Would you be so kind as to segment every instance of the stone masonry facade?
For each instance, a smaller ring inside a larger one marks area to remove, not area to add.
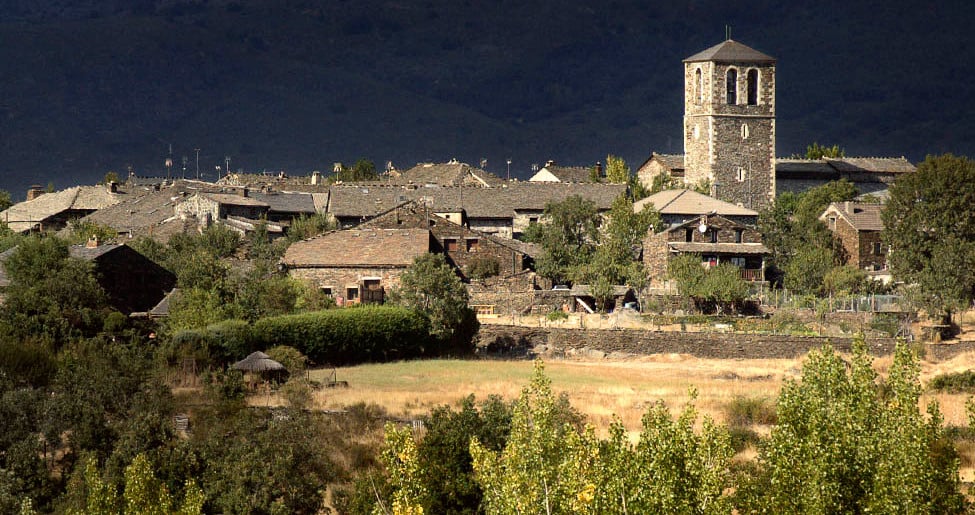
[[[683,137],[686,160],[685,184],[693,186],[705,181],[711,181],[713,195],[720,199],[759,211],[768,206],[774,198],[775,186],[774,164],[775,156],[775,63],[730,63],[705,61],[685,63],[685,109]],[[753,70],[759,73],[757,103],[751,106],[747,102],[747,74]],[[727,102],[727,88],[726,79],[729,68],[737,71],[736,102],[730,106]]]

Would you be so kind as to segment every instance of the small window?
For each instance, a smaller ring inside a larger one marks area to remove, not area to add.
[[[874,242],[873,245],[873,253],[875,256],[879,256],[883,255],[883,251],[882,244],[881,242]]]
[[[457,239],[449,238],[444,240],[444,247],[447,252],[455,252],[459,250],[458,241]]]
[[[717,243],[718,241],[718,231],[716,230],[713,230],[709,231],[710,242],[713,243]]]
[[[539,219],[538,217],[530,217],[529,220],[529,224],[534,224],[538,223]]]
[[[738,77],[737,70],[731,67],[726,74],[726,88],[727,94],[726,103],[729,105],[737,105],[737,81]]]
[[[466,250],[469,252],[477,252],[479,245],[479,240],[477,239],[470,239],[466,240]]]
[[[747,72],[746,78],[747,80],[747,105],[758,105],[759,73],[757,69],[752,69]]]
[[[323,295],[329,296],[329,297],[333,295],[333,288],[330,286],[325,286],[327,287],[322,287],[320,290]]]
[[[703,104],[703,91],[704,87],[703,82],[703,75],[701,69],[697,68],[695,72],[695,100],[697,104]]]
[[[835,216],[832,216],[828,217],[828,227],[831,231],[836,229],[836,218]]]
[[[735,232],[735,243],[742,243],[743,241],[743,229],[736,229]]]
[[[731,257],[729,261],[730,261],[730,263],[740,268],[745,268],[746,264],[746,261],[744,257]]]
[[[737,181],[740,182],[744,182],[746,177],[746,173],[744,168],[742,167],[738,167],[737,170]]]
[[[743,124],[740,129],[741,135],[741,139],[744,140],[748,138],[750,134],[749,128],[747,124]]]
[[[694,230],[689,228],[685,230],[685,242],[692,242],[693,240],[693,236]]]
[[[346,297],[348,301],[354,301],[358,300],[359,296],[359,287],[346,287]]]

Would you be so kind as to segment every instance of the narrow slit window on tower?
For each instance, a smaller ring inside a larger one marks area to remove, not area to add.
[[[701,69],[697,68],[695,72],[695,98],[697,104],[703,104],[703,75]]]
[[[737,181],[740,182],[744,182],[746,177],[746,172],[744,167],[737,167]]]
[[[758,105],[759,72],[756,69],[752,69],[747,72],[747,105]]]
[[[737,81],[738,77],[737,70],[732,68],[727,71],[726,76],[727,104],[729,105],[733,105],[737,104]]]

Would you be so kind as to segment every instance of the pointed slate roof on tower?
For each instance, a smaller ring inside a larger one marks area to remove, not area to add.
[[[706,61],[743,63],[741,62],[758,63],[775,63],[776,59],[749,47],[734,40],[729,39],[718,44],[703,51],[686,58],[683,62],[699,62]]]

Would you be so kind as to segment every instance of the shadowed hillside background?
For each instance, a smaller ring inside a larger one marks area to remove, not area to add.
[[[613,152],[636,167],[651,152],[681,152],[682,59],[723,40],[725,24],[732,26],[733,38],[777,58],[777,154],[801,153],[810,142],[837,143],[850,155],[906,156],[916,161],[931,153],[975,154],[975,87],[968,77],[968,63],[975,62],[969,31],[975,15],[967,2],[945,2],[935,7],[902,1],[828,2],[818,7],[760,0],[745,8],[718,0],[666,2],[538,2],[531,5],[514,1],[299,1],[7,0],[0,10],[0,186],[22,200],[26,185],[54,183],[57,188],[98,181],[109,169],[123,174],[129,164],[141,175],[165,175],[163,164],[171,143],[178,176],[185,155],[188,175],[195,175],[195,148],[201,148],[200,167],[210,180],[228,154],[233,169],[284,170],[297,174],[364,157],[405,168],[419,161],[457,159],[471,163],[488,158],[487,170],[504,175],[506,158],[513,158],[512,175],[526,177],[532,163],[592,164]]]

